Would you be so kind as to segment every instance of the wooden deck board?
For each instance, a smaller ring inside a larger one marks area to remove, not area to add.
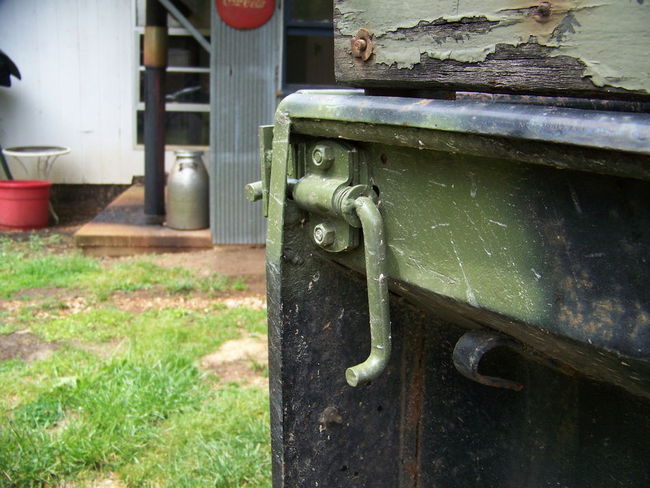
[[[210,229],[194,230],[175,230],[162,225],[149,225],[145,223],[144,209],[144,187],[140,185],[134,185],[119,196],[103,211],[90,222],[83,226],[75,235],[75,242],[85,253],[95,255],[123,255],[145,253],[180,252],[196,249],[204,249],[213,247]]]

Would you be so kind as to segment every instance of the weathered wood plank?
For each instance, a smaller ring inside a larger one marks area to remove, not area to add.
[[[616,0],[558,0],[551,2],[536,2],[512,0],[483,1],[479,0],[412,0],[397,4],[386,0],[335,0],[335,68],[338,82],[345,85],[363,87],[478,91],[636,99],[650,99],[650,3],[643,0],[620,1]],[[374,34],[371,43],[372,55],[365,61],[352,52],[351,41],[362,27]]]

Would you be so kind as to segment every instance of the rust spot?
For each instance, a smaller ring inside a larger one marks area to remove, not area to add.
[[[359,58],[366,62],[370,58],[373,53],[374,45],[373,41],[374,35],[369,29],[362,28],[358,30],[356,35],[351,38],[351,48],[352,54],[355,58]]]
[[[403,372],[405,389],[402,423],[402,449],[401,457],[403,461],[403,486],[413,488],[418,486],[420,455],[422,438],[421,434],[422,424],[422,418],[424,406],[425,366],[424,362],[426,337],[421,328],[413,334],[406,349],[409,359],[405,364],[411,362],[413,366],[410,375],[408,371]]]
[[[525,14],[522,10],[523,16],[521,24],[522,30],[522,35],[533,36],[537,37],[537,42],[543,44],[552,39],[556,30],[562,24],[570,20],[573,16],[572,5],[567,0],[557,0],[553,2],[541,2],[535,7],[525,9]]]
[[[539,6],[535,10],[533,15],[533,19],[538,22],[547,22],[551,15],[552,7],[550,2],[541,2]]]

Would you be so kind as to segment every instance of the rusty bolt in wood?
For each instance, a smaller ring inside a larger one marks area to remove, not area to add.
[[[546,22],[549,18],[551,14],[552,7],[550,2],[545,1],[541,2],[534,12],[533,17],[537,22]]]
[[[356,35],[351,38],[351,45],[352,55],[357,58],[361,58],[363,61],[367,61],[373,53],[373,33],[365,28],[360,28]]]

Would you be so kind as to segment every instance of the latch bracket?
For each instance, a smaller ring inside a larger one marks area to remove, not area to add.
[[[359,154],[355,149],[337,142],[321,141],[314,146],[305,165],[305,175],[292,186],[292,198],[299,207],[312,213],[316,216],[312,231],[314,241],[322,248],[331,252],[347,251],[358,245],[359,228],[363,229],[371,341],[370,352],[366,360],[346,370],[346,380],[352,387],[369,382],[381,374],[386,367],[391,354],[391,333],[387,279],[385,268],[386,254],[386,242],[382,217],[377,204],[378,197],[369,184],[361,184]]]
[[[378,197],[369,183],[368,174],[362,174],[358,150],[342,142],[320,141],[299,151],[305,155],[302,168],[303,175],[299,180],[287,179],[287,192],[297,206],[311,214],[310,227],[312,238],[317,245],[328,252],[342,252],[351,250],[359,246],[360,236],[359,228],[363,230],[371,341],[370,352],[366,361],[346,369],[346,381],[352,386],[364,384],[379,376],[387,366],[391,351],[391,328],[389,312],[389,302],[386,270],[386,243],[382,216],[377,205]],[[268,212],[270,166],[266,163],[272,159],[266,157],[272,133],[264,127],[260,129],[262,168],[262,180],[245,186],[246,197],[252,201],[262,199],[266,216]]]
[[[355,214],[351,219],[349,215],[354,213],[354,209],[346,208],[343,214],[341,207],[343,194],[359,182],[359,154],[355,149],[345,144],[321,141],[307,148],[304,166],[304,176],[293,186],[292,195],[299,207],[312,213],[313,217],[310,221],[310,229],[315,243],[327,252],[340,252],[352,250],[359,245],[359,232],[360,224]]]

